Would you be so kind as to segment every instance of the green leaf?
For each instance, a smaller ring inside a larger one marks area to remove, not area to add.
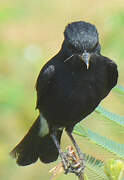
[[[124,163],[122,161],[113,159],[110,159],[109,161],[105,163],[104,167],[104,171],[107,176],[110,180],[121,180],[123,175],[124,169]]]
[[[124,94],[124,87],[120,85],[116,85],[114,89],[112,90],[114,90],[121,94]]]
[[[88,132],[87,129],[82,126],[78,124],[74,127],[74,131],[73,132],[78,135],[86,137],[88,136]]]
[[[124,127],[124,116],[121,116],[114,113],[110,112],[101,106],[99,106],[94,110],[99,113],[113,122],[114,122],[123,127]]]
[[[107,180],[107,178],[104,172],[104,164],[101,160],[97,160],[96,158],[89,155],[85,155],[85,159],[86,167],[84,172],[88,177],[89,180],[90,180],[92,176],[92,180]]]
[[[124,144],[120,144],[116,142],[112,141],[114,140],[109,139],[106,137],[96,133],[85,127],[85,128],[83,128],[82,127],[80,124],[75,125],[80,127],[78,127],[74,128],[74,131],[72,131],[76,134],[84,137],[84,133],[84,129],[85,129],[85,132],[87,132],[85,135],[86,135],[85,137],[89,139],[89,140],[103,148],[109,152],[113,153],[114,154],[123,159],[124,159]],[[78,132],[78,128],[80,128],[80,132]],[[81,131],[81,127],[82,129],[82,133]]]

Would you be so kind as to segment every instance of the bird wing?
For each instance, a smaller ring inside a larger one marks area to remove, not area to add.
[[[43,96],[46,91],[48,87],[48,85],[51,81],[51,80],[55,73],[55,66],[53,65],[46,65],[48,66],[44,66],[41,70],[41,72],[40,72],[36,82],[37,99],[36,105],[36,109],[38,108],[41,97],[42,96]]]
[[[117,83],[118,77],[118,73],[117,66],[112,60],[109,60],[108,65],[108,86],[111,90]]]

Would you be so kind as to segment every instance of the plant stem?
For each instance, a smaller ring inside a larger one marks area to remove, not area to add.
[[[84,180],[84,176],[82,172],[78,177],[79,180]]]

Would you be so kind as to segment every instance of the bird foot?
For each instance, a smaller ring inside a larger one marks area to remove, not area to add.
[[[75,166],[71,166],[70,171],[70,172],[76,174],[74,175],[80,176],[84,171],[84,166],[80,166],[76,167]]]
[[[68,171],[67,169],[66,174],[69,173],[73,173],[77,175],[78,176],[83,173],[85,167],[84,162],[83,158],[84,160],[84,155],[81,153],[78,158],[78,156],[77,156],[72,146],[69,146],[67,150],[66,157],[69,165],[68,167]]]
[[[80,165],[81,165],[85,167],[85,160],[84,162],[85,157],[83,153],[80,153],[79,156],[79,161]]]
[[[64,152],[63,151],[61,155],[62,159],[62,162],[63,168],[65,172],[65,174],[68,174],[70,171],[70,163],[68,159],[67,154]]]
[[[81,157],[80,155],[80,158],[78,157],[74,151],[73,147],[71,146],[68,147],[66,152],[61,152],[61,158],[62,160],[57,166],[50,170],[51,173],[52,171],[53,176],[52,176],[53,178],[52,179],[64,171],[65,174],[72,173],[73,173],[77,176],[80,176],[82,174],[83,176],[84,168],[85,168],[83,158],[82,160],[83,155],[83,153]]]
[[[72,156],[71,152],[69,148],[68,152],[61,152],[62,162],[62,166],[64,170],[64,172],[65,174],[72,173],[76,174],[78,176],[82,173],[83,173],[84,168],[83,161],[79,159],[78,158],[75,153],[75,151]]]
[[[83,160],[78,160],[78,162],[73,163],[75,162],[69,164],[71,165],[68,167],[68,171],[66,171],[66,175],[68,173],[73,173],[78,176],[83,173],[85,167],[83,162],[81,161]]]

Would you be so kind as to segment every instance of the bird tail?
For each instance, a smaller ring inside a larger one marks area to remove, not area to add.
[[[40,158],[41,161],[45,163],[47,163],[55,161],[58,157],[59,154],[57,149],[50,135],[45,136],[41,138],[38,134],[40,126],[40,118],[38,117],[26,135],[21,141],[10,153],[11,156],[16,159],[17,164],[21,166],[25,166],[31,164],[35,162]],[[57,137],[59,142],[60,143],[62,132],[60,129],[57,133]]]

